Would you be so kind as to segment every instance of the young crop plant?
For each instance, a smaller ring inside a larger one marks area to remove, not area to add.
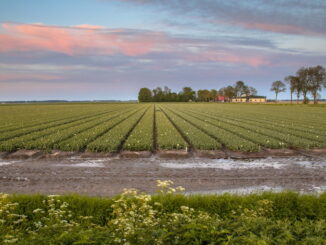
[[[37,148],[38,147],[34,145],[39,143],[37,142],[41,140],[45,140],[49,137],[52,137],[52,134],[55,134],[64,130],[69,131],[73,128],[82,124],[90,122],[94,122],[94,120],[99,120],[99,121],[104,118],[103,115],[97,116],[92,116],[86,119],[83,119],[69,123],[63,124],[59,126],[56,126],[52,127],[42,130],[31,133],[18,137],[13,138],[6,141],[0,142],[0,150],[10,152],[19,149],[25,149],[31,146],[32,145]]]
[[[264,130],[260,131],[253,127],[247,128],[243,124],[232,121],[226,121],[220,118],[214,119],[210,117],[206,114],[204,117],[196,112],[190,111],[192,112],[188,111],[184,113],[186,114],[200,120],[203,120],[203,123],[212,125],[220,128],[237,135],[245,139],[247,139],[261,146],[274,149],[283,148],[287,148],[288,144],[281,140],[275,139],[272,134],[271,136],[265,135],[264,136],[263,131]]]
[[[30,149],[49,150],[56,149],[58,144],[58,143],[71,137],[78,134],[79,133],[92,128],[108,120],[111,116],[106,115],[99,118],[93,119],[94,120],[84,122],[82,121],[79,125],[62,130],[56,132],[50,135],[39,138],[35,141],[30,141],[25,143],[25,149]]]
[[[64,151],[81,151],[85,149],[89,143],[93,141],[99,137],[104,134],[112,128],[133,114],[137,112],[138,109],[134,109],[130,110],[126,110],[122,112],[113,114],[112,113],[110,118],[96,126],[84,131],[77,134],[66,140],[62,141],[57,144],[57,148]]]
[[[187,144],[177,130],[164,114],[159,108],[155,113],[156,113],[157,145],[159,150],[171,150],[178,149],[176,150],[182,149],[182,150],[186,149],[187,145]]]
[[[228,149],[238,151],[236,150],[252,152],[258,151],[260,150],[260,146],[235,134],[225,130],[219,127],[209,124],[204,121],[188,115],[182,112],[173,112],[174,114],[179,116],[193,125],[198,128],[205,132],[212,137],[216,138],[220,142],[224,144]]]
[[[152,151],[153,149],[153,130],[154,110],[154,106],[151,106],[151,108],[147,110],[147,111],[140,121],[133,130],[127,139],[123,146],[124,151],[125,150],[136,151]]]
[[[318,140],[307,139],[307,135],[304,135],[299,132],[293,132],[290,128],[286,129],[283,127],[275,126],[271,123],[260,123],[254,119],[232,115],[218,115],[211,113],[211,114],[199,112],[198,111],[188,110],[190,114],[194,114],[203,117],[208,121],[214,121],[216,125],[223,127],[224,124],[227,127],[232,128],[232,126],[240,127],[248,131],[246,134],[245,130],[243,136],[248,138],[256,132],[262,136],[259,138],[253,139],[253,141],[259,143],[259,140],[261,140],[265,137],[269,137],[271,139],[275,139],[272,145],[261,144],[267,147],[274,148],[286,148],[290,146],[298,148],[304,148],[325,147],[326,143]],[[269,140],[268,144],[272,142],[272,140]]]
[[[86,120],[90,118],[106,114],[106,112],[103,112],[99,113],[93,113],[90,115],[85,115],[61,120],[48,123],[26,128],[21,128],[17,130],[6,132],[0,134],[0,141],[2,141],[16,137],[17,137],[31,133],[37,132],[43,130],[50,129],[54,127],[74,122],[79,121]]]
[[[82,151],[86,148],[89,143],[93,141],[97,138],[104,134],[112,128],[133,114],[137,112],[138,109],[133,109],[131,110],[126,110],[117,114],[112,115],[112,117],[107,119],[107,120],[100,124],[94,127],[79,133],[66,140],[62,141],[58,143],[57,148],[63,151]]]
[[[125,120],[121,122],[121,123],[114,127],[106,133],[92,142],[87,146],[87,151],[96,152],[117,152],[125,139],[133,128],[138,122],[144,114],[146,109],[142,109]]]
[[[165,107],[161,107],[161,109],[165,114],[175,125],[181,131],[183,135],[190,143],[195,149],[204,150],[214,150],[219,149],[221,148],[221,144],[213,138],[202,131],[185,120],[176,115],[171,112],[166,110]]]

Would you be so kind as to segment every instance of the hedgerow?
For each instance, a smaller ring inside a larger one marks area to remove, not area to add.
[[[187,196],[182,193],[183,187],[172,187],[173,181],[159,181],[157,183],[158,191],[156,195],[151,195],[132,189],[127,189],[120,195],[110,198],[85,197],[74,195],[61,196],[51,195],[0,195],[0,244],[7,244],[325,244],[326,234],[326,193],[319,196],[307,195],[301,195],[289,192],[281,193],[267,193],[244,196],[239,196],[226,194],[221,196],[212,195],[208,196]]]

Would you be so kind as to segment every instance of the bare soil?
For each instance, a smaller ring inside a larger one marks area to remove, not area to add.
[[[186,158],[161,157],[155,156],[142,158],[126,157],[129,153],[124,156],[99,154],[95,155],[90,155],[71,153],[57,153],[50,158],[36,152],[30,157],[13,158],[9,155],[4,154],[0,160],[0,192],[11,193],[27,193],[62,194],[75,193],[96,196],[111,196],[122,192],[123,188],[134,188],[151,193],[155,192],[155,180],[173,180],[175,184],[185,187],[188,193],[214,193],[233,192],[237,189],[240,194],[247,193],[243,190],[292,190],[302,192],[320,192],[326,190],[326,157],[319,151],[314,152],[312,157],[303,155],[292,157],[272,157],[259,159],[239,160],[221,158],[216,160],[215,152],[196,152],[197,155]],[[201,157],[205,154],[206,158]]]

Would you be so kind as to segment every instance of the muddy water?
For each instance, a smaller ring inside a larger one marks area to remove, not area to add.
[[[272,191],[276,192],[287,190],[302,192],[320,193],[326,190],[326,157],[315,158],[303,157],[281,158],[270,158],[251,160],[211,159],[196,158],[180,159],[163,159],[154,157],[141,159],[99,158],[90,158],[72,157],[58,160],[54,159],[41,159],[15,160],[15,161],[0,159],[0,192],[13,193],[37,193],[54,194],[75,193],[99,196],[107,196],[120,193],[125,188],[134,188],[151,193],[155,193],[155,181],[159,179],[166,179],[173,180],[176,185],[185,186],[187,194],[222,194],[226,192],[241,194],[246,194],[264,191]]]

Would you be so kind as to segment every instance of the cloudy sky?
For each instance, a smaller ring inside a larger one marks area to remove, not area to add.
[[[272,82],[293,74],[302,66],[326,65],[326,1],[322,0],[242,0],[77,0],[28,0],[0,0],[0,100],[33,100],[56,99],[81,100],[88,99],[136,99],[139,88],[144,87],[153,88],[166,85],[176,92],[185,86],[190,86],[194,89],[218,89],[241,80],[258,89],[259,94],[274,97],[269,90]],[[289,98],[289,93],[283,93],[279,98]],[[321,97],[326,98],[325,89]]]

